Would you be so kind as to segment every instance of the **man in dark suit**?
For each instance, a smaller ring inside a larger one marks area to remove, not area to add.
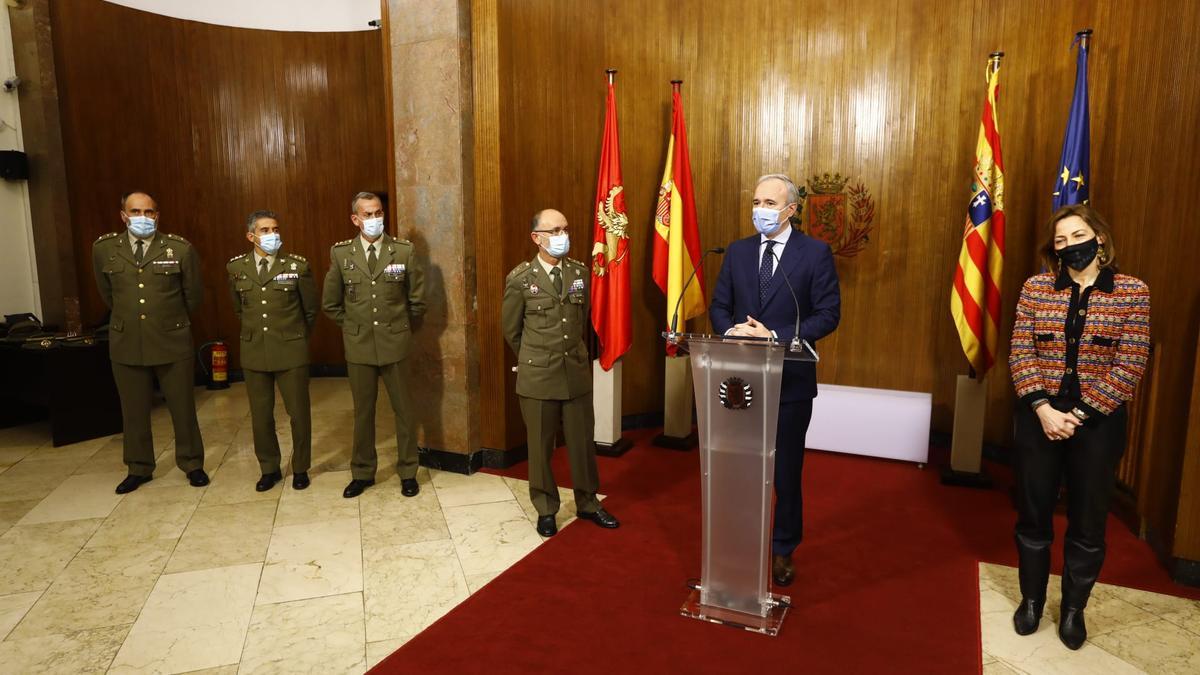
[[[784,275],[796,294],[800,312],[799,337],[813,345],[835,329],[840,319],[840,296],[837,273],[829,245],[792,228],[790,218],[798,212],[799,192],[786,175],[774,174],[759,178],[752,202],[756,234],[729,244],[709,309],[714,332],[732,336],[773,337],[789,343],[795,335],[797,310]],[[777,496],[772,537],[772,576],[776,585],[789,586],[794,576],[791,555],[802,539],[802,470],[806,434],[817,390],[815,364],[789,361],[784,366],[776,444],[774,481]]]

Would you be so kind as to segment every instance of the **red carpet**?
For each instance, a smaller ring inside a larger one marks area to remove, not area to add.
[[[1005,467],[989,466],[999,487],[988,491],[942,487],[936,468],[921,470],[910,464],[816,452],[805,456],[805,540],[795,555],[797,580],[788,590],[794,604],[778,637],[773,638],[680,617],[677,610],[686,596],[685,579],[700,576],[698,455],[652,447],[653,430],[628,433],[636,445],[622,458],[599,458],[605,507],[623,521],[620,530],[604,531],[585,521],[572,524],[381,663],[373,672],[535,672],[606,673],[692,672],[919,673],[976,673],[980,671],[977,561],[1016,565],[1011,535],[1014,515],[1006,492],[1011,479]],[[1200,591],[1173,584],[1150,550],[1115,519],[1109,519],[1109,553],[1100,581],[1200,599]],[[564,482],[569,475],[564,451],[555,452],[555,474]],[[525,464],[503,473],[524,478]],[[1056,543],[1055,571],[1061,569],[1061,545]]]

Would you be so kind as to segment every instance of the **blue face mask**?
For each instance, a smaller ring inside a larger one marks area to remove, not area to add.
[[[136,238],[143,239],[150,237],[156,232],[156,223],[154,219],[144,216],[130,216],[128,219],[128,229]]]
[[[384,231],[384,222],[382,217],[362,219],[362,230],[364,235],[369,239],[374,239],[379,237]]]
[[[780,224],[779,219],[782,210],[775,210],[764,207],[755,207],[752,212],[752,220],[755,228],[759,233],[769,236],[778,229]]]
[[[263,251],[269,255],[274,255],[281,247],[281,238],[279,234],[275,233],[270,233],[258,236],[258,245]]]
[[[560,235],[552,235],[548,237],[548,246],[545,247],[546,252],[551,256],[557,259],[564,257],[569,250],[569,235],[565,233]]]

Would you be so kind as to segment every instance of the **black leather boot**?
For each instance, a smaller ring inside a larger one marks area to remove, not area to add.
[[[1058,630],[1058,635],[1065,646],[1072,650],[1077,650],[1086,642],[1087,634],[1084,618],[1083,608],[1065,607],[1061,607],[1061,615]]]
[[[1023,598],[1013,616],[1013,624],[1016,633],[1023,636],[1032,634],[1038,629],[1045,601]]]

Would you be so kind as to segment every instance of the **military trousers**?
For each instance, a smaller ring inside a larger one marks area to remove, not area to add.
[[[123,457],[131,475],[151,476],[157,464],[151,429],[151,410],[153,405],[154,379],[157,378],[171,416],[175,435],[175,458],[177,467],[185,472],[203,468],[204,447],[197,419],[194,394],[193,359],[189,358],[176,362],[150,366],[138,366],[112,362],[112,368],[121,404],[123,427]]]
[[[567,448],[577,513],[594,513],[600,505],[596,495],[599,484],[594,442],[594,422],[591,392],[569,400],[548,400],[518,397],[527,432],[530,495],[532,503],[540,516],[556,514],[560,506],[558,488],[552,471],[551,460],[557,431],[560,423]]]
[[[288,370],[270,371],[243,370],[247,394],[250,405],[255,452],[263,475],[281,471],[281,452],[276,431],[274,412],[275,404],[275,389],[277,384],[286,411],[289,416],[292,439],[292,472],[297,473],[307,472],[311,465],[311,444],[312,432],[309,387],[309,369],[306,364]]]
[[[394,414],[398,457],[397,462],[397,473],[403,479],[415,478],[418,466],[418,455],[415,430],[407,388],[406,364],[402,361],[379,366],[347,362],[347,372],[350,383],[354,408],[354,427],[351,468],[353,479],[374,481],[377,468],[375,417],[379,381],[383,380]]]

